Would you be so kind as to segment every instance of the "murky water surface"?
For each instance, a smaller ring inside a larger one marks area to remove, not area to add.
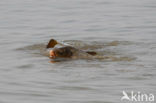
[[[156,0],[85,0],[13,0],[1,0],[0,5],[0,58],[1,56],[0,65],[0,103],[121,103],[122,91],[126,91],[129,93],[132,91],[146,93],[152,93],[156,96],[156,31]],[[98,58],[94,59],[86,59],[68,60],[59,62],[51,63],[49,58],[45,54],[45,46],[51,38],[65,42],[84,50],[92,50],[98,52]]]

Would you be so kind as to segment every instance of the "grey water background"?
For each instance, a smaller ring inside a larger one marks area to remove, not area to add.
[[[1,0],[0,3],[0,79],[0,103],[121,103],[122,92],[123,90],[129,93],[132,91],[150,94],[149,93],[156,94],[156,14],[156,0]],[[69,41],[76,40],[74,41],[81,40],[80,44],[84,42],[89,43],[96,48],[96,44],[102,45],[106,45],[112,42],[117,42],[117,44],[99,48],[96,50],[105,52],[114,54],[116,56],[124,56],[133,57],[136,59],[129,61],[112,61],[90,60],[76,60],[54,63],[49,63],[50,60],[47,56],[39,55],[38,44],[45,45],[52,38]],[[33,48],[26,48],[30,46]]]

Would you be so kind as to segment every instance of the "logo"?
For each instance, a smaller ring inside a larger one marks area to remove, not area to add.
[[[137,102],[153,102],[154,100],[154,94],[150,93],[149,94],[138,92],[131,91],[128,95],[127,92],[124,91],[122,92],[123,96],[121,97],[121,101],[130,101],[134,102],[132,101]]]

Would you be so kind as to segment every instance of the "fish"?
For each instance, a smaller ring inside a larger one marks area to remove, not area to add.
[[[96,55],[98,54],[94,51],[87,51],[81,50],[72,46],[68,44],[66,44],[59,42],[54,39],[50,39],[46,47],[48,49],[52,49],[50,50],[49,51],[49,56],[51,59],[62,58],[74,58],[72,59],[81,58],[86,58],[91,57]],[[62,47],[56,48],[55,48],[56,45],[60,45]]]

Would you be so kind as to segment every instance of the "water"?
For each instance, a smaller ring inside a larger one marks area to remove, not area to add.
[[[156,33],[156,1],[154,0],[100,0],[32,0],[1,0],[0,5],[0,58],[1,56],[0,65],[0,103],[121,103],[122,91],[124,90],[128,92],[132,91],[146,93],[151,93],[156,94],[156,83],[154,82],[156,78]],[[43,56],[41,51],[51,38],[70,43],[79,44],[83,49],[94,50],[101,53],[106,56],[110,55],[114,57],[127,57],[126,59],[105,61],[100,59],[86,59],[72,60],[61,62],[51,63],[49,58],[44,55]],[[88,44],[83,47],[81,44]],[[129,58],[134,58],[130,60]]]

